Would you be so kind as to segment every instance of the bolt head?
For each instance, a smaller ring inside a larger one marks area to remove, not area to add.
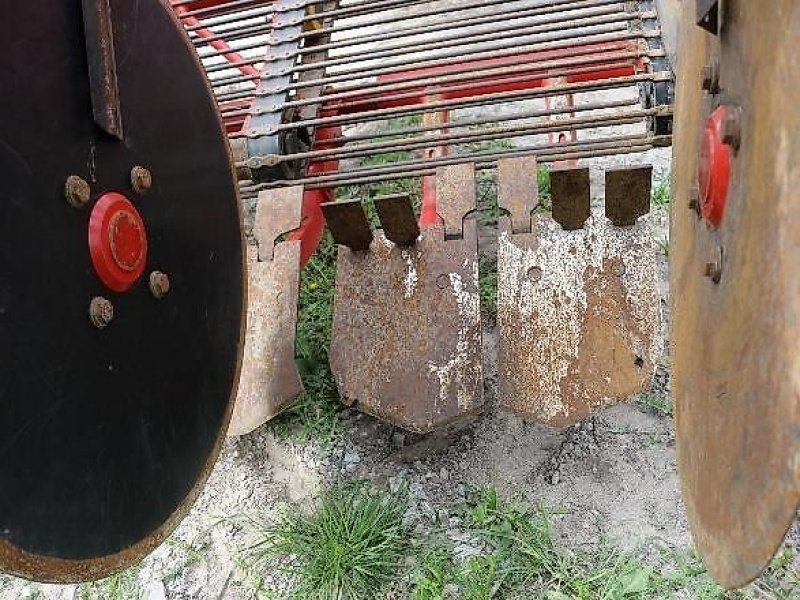
[[[82,178],[76,175],[70,175],[66,180],[64,189],[65,197],[69,204],[76,208],[80,208],[84,206],[89,202],[91,194],[91,189],[89,183]]]
[[[164,298],[169,293],[170,287],[170,281],[168,275],[160,271],[153,271],[149,277],[149,286],[152,296],[159,300]]]
[[[729,146],[734,150],[738,150],[741,144],[741,110],[738,108],[730,108],[723,123],[723,143]]]
[[[720,69],[718,60],[714,60],[714,61],[706,65],[702,69],[702,89],[711,94],[716,96],[720,91]]]
[[[90,303],[89,312],[90,321],[97,329],[103,329],[108,326],[114,316],[114,309],[113,305],[107,298],[97,296],[93,298]]]
[[[131,185],[133,189],[137,194],[142,195],[149,191],[152,185],[152,176],[149,170],[141,166],[135,166],[131,171]]]

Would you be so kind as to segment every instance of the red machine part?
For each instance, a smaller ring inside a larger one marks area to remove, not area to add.
[[[728,113],[728,109],[724,106],[719,106],[709,117],[705,125],[698,169],[701,207],[701,214],[713,228],[720,227],[724,215],[731,173],[731,148],[724,140],[724,128]]]
[[[411,106],[464,98],[479,98],[486,95],[547,87],[558,84],[598,81],[634,75],[646,71],[646,59],[636,52],[639,48],[637,41],[623,40],[578,44],[570,47],[549,49],[484,59],[466,60],[456,63],[383,74],[377,77],[377,86],[370,85],[362,92],[358,89],[349,89],[343,93],[328,88],[325,92],[330,98],[324,101],[320,109],[320,117],[333,117],[371,110]],[[217,17],[229,2],[225,0],[177,0],[171,4],[182,19],[198,36],[210,39],[210,44],[235,68],[254,80],[260,76],[258,70],[236,53],[220,36],[199,26],[198,16]],[[320,204],[334,200],[333,188],[316,188],[304,192],[301,228],[290,234],[289,239],[301,240],[301,261],[304,266],[312,255],[323,235],[325,223]],[[247,119],[242,113],[252,101],[252,97],[222,101],[221,108],[227,111],[224,122],[228,134],[236,134],[246,126]],[[425,225],[437,222],[435,178],[423,177],[422,210],[419,223]],[[344,143],[340,125],[316,128],[313,150],[333,148]],[[338,160],[312,160],[307,167],[306,176],[337,172]],[[541,68],[536,65],[577,57],[586,59],[586,65],[556,68]],[[445,145],[424,151],[426,159],[447,156],[450,150]],[[449,119],[449,111],[432,111],[430,115],[445,124]],[[426,85],[413,85],[417,81],[437,79],[442,82],[433,89]],[[558,142],[569,142],[562,133]]]
[[[137,210],[121,193],[109,192],[100,197],[93,207],[88,228],[88,241],[91,259],[96,273],[106,287],[116,292],[125,292],[137,281],[145,269],[147,256],[148,244],[145,226]]]

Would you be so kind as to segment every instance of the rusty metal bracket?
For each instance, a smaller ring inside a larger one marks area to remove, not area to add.
[[[498,253],[498,301],[500,406],[527,419],[559,427],[577,422],[593,412],[645,389],[651,380],[660,343],[658,336],[659,313],[656,291],[656,254],[648,219],[639,219],[630,227],[616,227],[598,211],[588,211],[588,170],[567,170],[553,180],[554,215],[537,214],[532,217],[530,233],[515,233],[512,221],[520,219],[511,207],[524,206],[522,214],[534,205],[537,192],[536,178],[530,176],[531,162],[515,158],[501,161],[499,168],[499,204],[511,212],[511,217],[501,217]],[[561,226],[554,216],[561,192],[568,192],[559,204],[578,205],[580,210],[563,210]],[[581,228],[563,229],[564,222],[571,226],[580,222]]]
[[[652,181],[652,165],[629,168],[617,168],[607,170],[605,176],[605,213],[614,225],[621,227],[635,225],[638,218],[647,214],[650,209]]]
[[[556,168],[551,171],[552,218],[557,222],[567,231],[581,229],[590,216],[590,181],[588,168]]]
[[[696,0],[696,21],[698,26],[715,35],[718,35],[720,26],[720,13],[719,0]]]
[[[354,251],[364,251],[369,249],[373,237],[367,217],[360,200],[352,199],[321,204],[322,211],[335,243],[346,246]]]
[[[122,140],[123,136],[123,128],[114,49],[113,28],[109,0],[83,0],[82,5],[85,41],[86,45],[93,114],[96,124],[108,134]]]
[[[247,331],[238,394],[228,432],[229,437],[247,434],[275,416],[303,393],[303,385],[294,360],[300,265],[300,241],[275,242],[279,237],[300,226],[303,189],[300,185],[260,193],[253,231],[259,246],[249,248],[249,273]]]
[[[375,198],[374,202],[385,237],[392,242],[399,246],[410,246],[416,241],[420,234],[420,228],[416,220],[411,200],[406,193]]]
[[[425,433],[441,427],[465,415],[479,411],[483,403],[483,388],[478,280],[477,227],[475,220],[464,220],[465,215],[475,209],[474,168],[469,164],[469,169],[448,167],[437,173],[437,210],[445,222],[422,227],[409,246],[392,243],[385,231],[375,231],[368,251],[355,251],[346,246],[339,246],[330,362],[342,398],[362,410],[409,430]],[[397,238],[407,242],[415,232],[406,228],[410,203],[407,197],[401,197],[408,205],[400,210],[398,199],[389,200],[397,214],[403,214],[403,226],[396,227]],[[398,223],[390,224],[394,217],[385,211],[381,214],[383,226],[391,230]],[[445,239],[448,232],[462,235],[457,239]],[[390,206],[385,200],[378,205]]]

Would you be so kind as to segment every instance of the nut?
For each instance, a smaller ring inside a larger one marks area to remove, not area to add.
[[[91,194],[91,189],[89,183],[82,178],[76,175],[70,175],[66,180],[64,190],[66,200],[74,207],[81,208],[89,202]]]
[[[730,107],[723,123],[723,143],[729,146],[735,151],[739,150],[741,143],[741,109],[737,107]]]
[[[700,193],[698,187],[693,187],[689,193],[689,197],[688,208],[693,211],[697,214],[698,218],[701,217]]]
[[[722,274],[723,258],[723,251],[721,247],[717,249],[716,254],[717,254],[714,260],[707,263],[706,264],[704,273],[705,277],[709,278],[716,284],[720,283]]]
[[[720,92],[720,67],[718,59],[714,59],[710,64],[704,66],[702,70],[702,88],[710,94],[715,95]]]
[[[97,296],[93,298],[90,303],[89,312],[90,319],[93,325],[99,329],[103,329],[108,326],[114,316],[114,308],[112,304],[107,298]]]
[[[132,168],[130,177],[133,190],[138,194],[141,195],[145,194],[152,187],[152,176],[149,170],[141,166],[136,166]]]
[[[169,293],[170,287],[170,281],[168,275],[160,271],[152,271],[149,277],[149,287],[153,297],[159,300],[164,298]]]

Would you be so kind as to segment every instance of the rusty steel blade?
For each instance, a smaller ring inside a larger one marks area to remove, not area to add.
[[[458,174],[449,168],[437,175],[438,206],[453,222],[422,227],[420,236],[412,246],[400,247],[388,240],[380,229],[375,233],[368,251],[354,251],[344,246],[339,247],[330,363],[341,395],[360,409],[409,430],[425,433],[441,427],[463,415],[477,412],[483,403],[480,317],[478,283],[477,228],[474,220],[463,221],[463,238],[445,240],[445,229],[462,230],[463,215],[475,208],[474,171],[460,168]],[[468,176],[458,183],[459,174]]]
[[[260,193],[253,230],[259,247],[250,246],[247,328],[243,361],[237,398],[228,432],[228,436],[239,436],[251,432],[275,416],[303,393],[303,385],[294,360],[300,265],[300,241],[275,242],[279,236],[298,227],[301,219],[302,187],[297,186]]]
[[[719,37],[696,26],[692,12],[685,11],[681,32],[678,93],[671,224],[671,298],[673,358],[673,390],[676,413],[678,462],[683,494],[694,541],[711,575],[726,588],[741,587],[759,575],[780,547],[800,505],[800,198],[800,115],[795,107],[800,94],[800,72],[796,44],[800,36],[800,4],[793,0],[774,0],[766,12],[759,2],[721,2]],[[739,130],[738,152],[733,153],[724,216],[716,229],[696,212],[700,142],[710,113],[720,104],[742,111],[732,124]],[[719,63],[719,86],[724,92],[716,96],[703,90],[703,69]]]
[[[655,248],[646,218],[627,228],[614,227],[600,212],[592,212],[581,229],[566,231],[549,215],[529,213],[537,202],[535,161],[511,159],[499,169],[499,204],[513,215],[501,219],[498,254],[499,385],[501,406],[531,420],[559,427],[575,423],[593,412],[645,389],[650,383],[659,346]],[[523,227],[527,223],[528,233],[513,233]]]

